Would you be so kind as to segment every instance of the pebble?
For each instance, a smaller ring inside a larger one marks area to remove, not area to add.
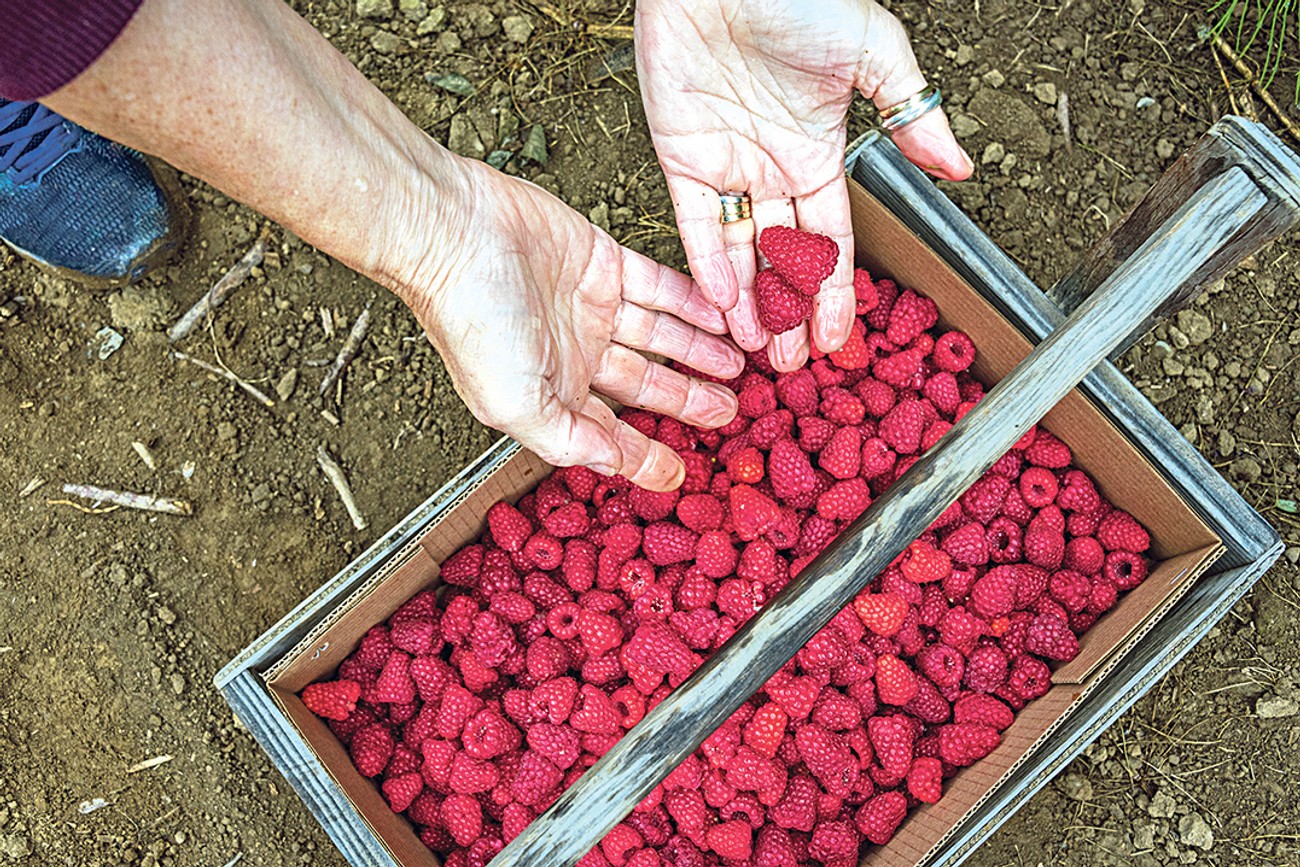
[[[1147,808],[1148,814],[1154,818],[1172,818],[1175,814],[1177,805],[1173,798],[1162,789],[1156,792]]]
[[[1068,798],[1081,802],[1091,801],[1093,797],[1093,791],[1090,781],[1084,776],[1077,774],[1069,774],[1062,781],[1062,792]]]
[[[1186,309],[1178,313],[1176,318],[1177,326],[1186,336],[1190,344],[1194,346],[1204,343],[1213,336],[1214,330],[1210,318],[1198,310],[1192,309]]]
[[[427,5],[421,0],[399,0],[398,7],[402,14],[407,20],[415,22],[420,22],[428,16],[429,12]]]
[[[108,299],[112,324],[116,327],[132,331],[141,331],[157,329],[169,323],[172,305],[170,296],[160,287],[136,284],[128,287]]]
[[[1229,470],[1233,478],[1247,482],[1255,482],[1262,476],[1262,469],[1257,461],[1247,456],[1233,461],[1229,466]]]
[[[1175,149],[1174,145],[1166,139],[1162,138],[1156,142],[1156,152],[1158,157],[1162,159],[1168,159],[1173,156]]]
[[[1217,450],[1221,456],[1226,457],[1231,456],[1236,447],[1236,440],[1234,435],[1229,431],[1225,429],[1220,429],[1217,436]]]
[[[507,17],[502,20],[502,26],[507,38],[513,42],[520,44],[525,44],[534,32],[534,25],[531,19],[526,16],[517,15]]]
[[[1005,76],[998,70],[994,69],[985,73],[982,77],[983,82],[993,88],[1000,88],[1005,82]]]
[[[387,19],[392,17],[394,10],[392,0],[357,0],[356,6],[357,14],[364,18]]]
[[[186,684],[184,676],[179,673],[173,673],[170,677],[170,686],[175,695],[179,696],[183,694]]]
[[[406,46],[406,41],[401,37],[388,31],[378,30],[371,38],[372,48],[380,54],[389,55],[397,53]]]
[[[442,28],[446,18],[446,11],[444,6],[437,6],[417,25],[417,35],[424,36],[432,33]]]
[[[293,394],[296,388],[298,377],[298,372],[296,368],[291,368],[280,378],[275,387],[277,394],[282,402],[287,402]]]
[[[998,142],[993,142],[986,146],[981,158],[982,165],[998,164],[1002,162],[1006,155],[1005,146]]]
[[[486,150],[473,124],[465,114],[459,113],[452,117],[447,146],[454,153],[474,158],[482,158]]]
[[[956,51],[954,61],[957,66],[962,67],[968,65],[974,58],[974,50],[972,46],[965,44],[960,44]]]
[[[1255,715],[1262,719],[1274,719],[1294,717],[1300,712],[1300,705],[1293,699],[1275,696],[1261,699],[1257,702],[1255,709]]]
[[[969,137],[979,132],[983,126],[974,118],[965,114],[957,114],[952,120],[952,128],[954,135],[958,138],[964,138]]]
[[[1186,815],[1180,819],[1178,827],[1180,840],[1183,844],[1196,847],[1207,851],[1212,848],[1214,841],[1213,833],[1207,822],[1199,813],[1194,812]]]
[[[1057,102],[1057,92],[1055,84],[1051,82],[1041,82],[1034,84],[1032,90],[1033,94],[1037,100],[1047,105],[1055,106]]]

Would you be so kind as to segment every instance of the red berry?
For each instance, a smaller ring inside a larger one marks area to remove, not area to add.
[[[997,729],[974,723],[951,723],[938,729],[940,758],[949,764],[959,767],[965,767],[986,756],[994,750],[1001,742],[1001,737]]]
[[[304,688],[301,694],[302,701],[311,712],[323,718],[340,721],[346,720],[356,708],[356,703],[361,693],[361,686],[357,681],[345,680],[313,683]]]
[[[905,817],[907,810],[906,796],[900,792],[892,791],[882,793],[871,798],[860,808],[855,816],[855,823],[860,832],[871,842],[878,845],[888,843]]]
[[[918,800],[927,803],[936,803],[940,800],[942,793],[942,762],[939,758],[923,757],[914,760],[906,776],[908,792]]]
[[[797,327],[810,318],[813,311],[812,298],[792,287],[771,268],[758,272],[753,286],[758,302],[759,323],[774,334],[780,334]]]
[[[769,226],[760,233],[758,241],[759,250],[775,271],[791,285],[807,296],[817,295],[823,281],[831,275],[835,268],[839,255],[838,247],[834,240],[824,235],[807,232],[783,226]]]

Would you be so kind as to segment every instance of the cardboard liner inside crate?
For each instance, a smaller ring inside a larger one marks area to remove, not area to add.
[[[1079,657],[1053,672],[1053,689],[1020,712],[995,752],[945,783],[943,800],[913,811],[888,846],[868,848],[863,867],[906,867],[923,863],[962,820],[1063,720],[1080,700],[1222,552],[1221,542],[1123,435],[1076,389],[1043,420],[1043,425],[1072,448],[1077,465],[1086,470],[1109,501],[1132,514],[1151,531],[1154,563],[1147,581],[1126,595],[1083,636]],[[389,810],[375,783],[362,777],[328,727],[307,710],[296,694],[307,684],[330,674],[353,651],[368,628],[385,620],[415,592],[436,584],[439,562],[482,533],[487,508],[498,499],[518,500],[549,472],[549,468],[533,454],[520,450],[447,512],[263,675],[275,699],[395,859],[407,867],[438,867],[440,861],[419,842],[410,823]],[[978,352],[973,373],[987,383],[996,382],[1032,349],[1028,340],[857,183],[849,181],[859,265],[933,297],[940,310],[940,327],[964,330],[976,340]]]

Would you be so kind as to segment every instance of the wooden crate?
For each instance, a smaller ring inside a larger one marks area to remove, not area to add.
[[[1151,526],[1159,565],[1150,579],[1089,631],[1079,658],[1057,672],[1055,689],[1021,713],[998,751],[949,782],[943,801],[914,813],[887,847],[869,850],[864,865],[956,865],[1140,697],[1225,614],[1282,552],[1278,536],[1112,365],[1098,367],[1043,423],[1070,444],[1107,496]],[[352,865],[436,865],[402,818],[390,812],[372,783],[358,775],[341,745],[294,695],[303,685],[334,669],[369,626],[381,621],[415,591],[436,581],[438,562],[478,533],[486,507],[500,496],[515,497],[534,486],[547,470],[537,459],[503,439],[236,658],[215,679],[219,688]],[[868,267],[935,297],[946,325],[970,331],[980,348],[980,376],[995,381],[1063,320],[1062,311],[885,139],[870,135],[852,148],[848,159],[860,260]]]

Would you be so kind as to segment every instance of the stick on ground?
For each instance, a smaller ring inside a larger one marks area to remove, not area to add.
[[[332,388],[355,357],[365,337],[369,325],[371,308],[373,303],[372,299],[357,318],[344,344],[330,369],[323,380],[319,388],[319,395],[324,396]]]
[[[238,386],[255,399],[267,407],[274,407],[276,402],[255,386],[229,371],[188,355],[179,351],[173,351],[172,356],[178,360],[185,361],[211,373],[215,374],[230,381]]]
[[[329,453],[324,446],[319,446],[316,457],[320,467],[339,495],[355,528],[359,531],[365,529],[367,524],[358,507],[345,474],[342,469]]]
[[[221,277],[168,331],[169,340],[174,343],[188,336],[197,324],[204,320],[214,309],[222,304],[247,278],[253,269],[263,261],[270,234],[269,226],[264,226],[257,241],[241,260]]]
[[[1259,81],[1256,75],[1219,34],[1207,33],[1211,43],[1234,67],[1247,81],[1251,88],[1274,114],[1296,141],[1300,142],[1300,128],[1273,98],[1271,94]]]
[[[96,503],[91,509],[97,509],[99,504],[108,504],[112,506],[184,516],[192,515],[192,506],[186,501],[173,498],[155,496],[130,492],[120,492],[91,485],[65,484],[62,488],[63,493],[85,498]]]

